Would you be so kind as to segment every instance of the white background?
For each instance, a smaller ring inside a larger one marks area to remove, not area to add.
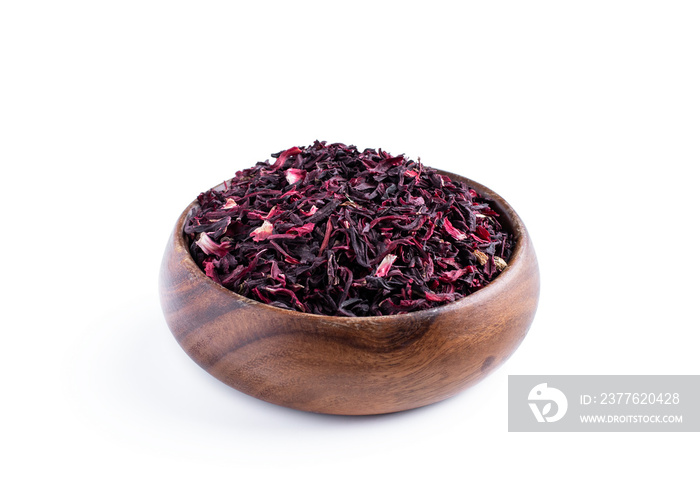
[[[700,161],[700,8],[696,2],[607,1],[577,2],[148,2],[2,2],[0,9],[0,142],[2,225],[2,435],[4,488],[55,488],[60,481],[77,488],[183,488],[217,484],[244,488],[282,486],[389,488],[546,487],[551,484],[611,488],[687,488],[697,484],[698,433],[507,433],[507,374],[700,374],[698,302],[698,165]],[[313,415],[270,405],[232,390],[203,372],[180,350],[163,320],[157,296],[157,275],[165,242],[179,213],[198,193],[279,150],[312,143],[315,138],[385,149],[476,179],[507,198],[528,225],[539,256],[542,278],[541,305],[528,336],[510,360],[479,385],[438,405],[394,415],[359,418]]]

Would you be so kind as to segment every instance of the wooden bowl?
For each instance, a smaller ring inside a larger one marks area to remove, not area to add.
[[[271,403],[311,412],[354,415],[387,413],[411,409],[443,400],[478,382],[506,360],[521,343],[534,317],[539,297],[539,271],[534,249],[525,227],[517,214],[503,198],[484,186],[448,172],[440,172],[455,180],[461,180],[492,201],[516,239],[516,245],[507,268],[488,286],[458,301],[432,309],[400,315],[351,318],[307,314],[269,306],[234,293],[211,280],[199,268],[190,255],[183,230],[186,219],[195,206],[195,201],[182,213],[168,242],[160,272],[160,296],[165,318],[173,334],[186,353],[207,372],[235,389]]]

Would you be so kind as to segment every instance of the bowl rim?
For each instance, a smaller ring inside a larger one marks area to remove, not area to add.
[[[437,306],[417,311],[390,315],[360,316],[353,317],[326,315],[296,311],[266,304],[239,294],[212,280],[198,266],[191,255],[184,231],[185,222],[191,212],[198,204],[197,199],[191,202],[180,215],[173,231],[173,245],[184,252],[180,263],[187,268],[189,273],[230,295],[232,300],[240,301],[255,307],[266,309],[273,313],[295,317],[300,320],[321,320],[341,324],[370,323],[374,324],[391,322],[398,318],[405,320],[418,320],[432,318],[436,313],[459,310],[497,295],[517,274],[524,256],[529,237],[526,227],[515,210],[503,197],[484,185],[455,173],[432,167],[431,168],[453,180],[461,181],[495,204],[497,210],[515,237],[515,245],[507,267],[491,282],[479,290],[465,296],[461,299]],[[223,183],[211,188],[223,186]]]

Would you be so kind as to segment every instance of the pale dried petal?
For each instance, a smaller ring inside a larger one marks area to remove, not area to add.
[[[388,273],[397,256],[392,254],[387,254],[383,259],[379,265],[377,269],[376,276],[379,277],[385,277]]]
[[[305,178],[307,172],[304,170],[291,168],[285,171],[285,175],[287,180],[289,184],[293,184]]]
[[[207,233],[201,233],[197,241],[195,242],[204,253],[211,255],[215,255],[220,258],[227,254],[231,246],[230,242],[217,243],[209,237]]]
[[[231,209],[237,206],[239,206],[233,198],[227,198],[226,202],[222,207],[222,209]]]
[[[270,221],[265,220],[262,225],[251,232],[250,234],[255,242],[261,241],[267,239],[273,232],[273,225]]]

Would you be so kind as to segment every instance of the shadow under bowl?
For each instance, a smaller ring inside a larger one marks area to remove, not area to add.
[[[196,200],[180,216],[168,242],[160,271],[160,298],[167,324],[184,351],[207,372],[235,389],[268,402],[305,411],[333,414],[358,415],[390,413],[419,407],[443,400],[478,382],[506,360],[517,348],[526,334],[534,317],[539,297],[539,271],[535,252],[525,226],[517,214],[503,198],[481,184],[448,172],[439,171],[454,180],[464,182],[493,203],[492,207],[500,214],[502,223],[513,233],[516,243],[507,268],[486,287],[459,300],[439,307],[408,314],[351,318],[307,314],[270,306],[239,295],[214,282],[203,273],[192,258],[183,230],[187,217],[196,205]]]

